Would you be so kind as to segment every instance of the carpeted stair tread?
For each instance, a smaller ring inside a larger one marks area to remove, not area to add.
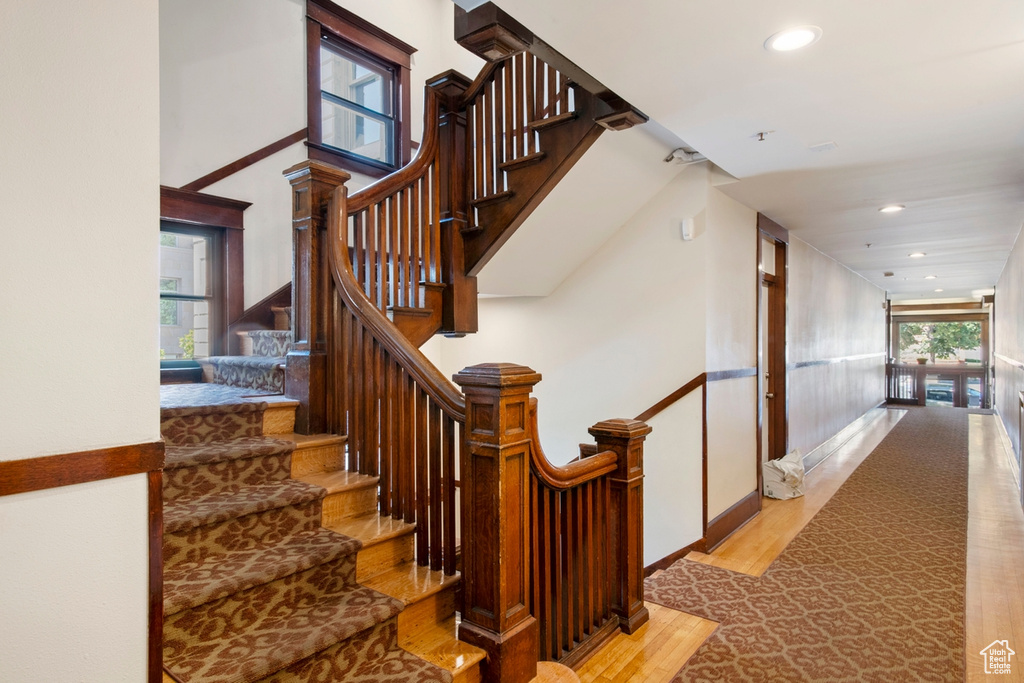
[[[340,587],[331,595],[312,595],[293,585],[283,585],[255,610],[232,596],[194,610],[186,610],[165,620],[164,641],[164,665],[185,683],[250,683],[264,679],[279,671],[396,616],[403,609],[400,602],[363,587],[352,585]]]
[[[454,677],[450,671],[400,648],[397,644],[397,626],[394,619],[315,654],[257,683],[319,683],[344,681],[348,683],[451,683]]]
[[[169,534],[287,506],[293,506],[321,499],[326,492],[320,487],[295,480],[285,480],[267,484],[233,487],[194,497],[178,498],[168,501],[164,509],[164,533]]]
[[[247,458],[288,454],[294,450],[295,442],[268,437],[257,436],[240,438],[226,441],[184,445],[168,445],[165,450],[165,470],[212,464]]]
[[[359,541],[322,528],[293,533],[284,538],[242,549],[226,549],[214,543],[210,546],[196,546],[166,564],[164,568],[164,615],[169,616],[178,612],[261,584],[270,582],[358,551],[362,545]]]
[[[192,406],[186,405],[161,409],[161,433],[168,445],[183,445],[228,440],[261,435],[263,413],[267,406],[267,402],[240,400],[234,403],[221,403],[213,405]]]
[[[246,387],[254,390],[284,393],[284,369],[287,357],[281,356],[223,356],[206,358],[200,363],[204,369],[204,377],[214,383],[237,387]]]

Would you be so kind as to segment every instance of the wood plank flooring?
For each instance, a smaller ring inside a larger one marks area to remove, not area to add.
[[[1009,465],[1007,445],[994,415],[970,415],[970,475],[966,631],[968,682],[986,680],[980,650],[994,640],[1006,640],[1024,658],[1024,573],[1024,515],[1017,501],[1018,491]],[[805,497],[787,501],[764,499],[763,512],[709,555],[692,553],[686,558],[754,575],[762,573],[907,411],[893,408],[867,426],[808,474]],[[716,627],[715,623],[650,603],[651,621],[631,636],[620,634],[578,670],[581,680],[603,683],[637,681],[653,683],[667,682]],[[1005,681],[1024,681],[1024,664],[1012,660],[1012,674],[998,677]]]

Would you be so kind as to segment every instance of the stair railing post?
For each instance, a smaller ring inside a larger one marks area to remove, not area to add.
[[[499,683],[526,683],[536,676],[539,653],[539,626],[529,609],[531,558],[528,545],[530,456],[529,410],[530,390],[542,377],[528,367],[503,363],[471,366],[452,377],[466,393],[466,447],[461,453],[461,516],[464,601],[459,639],[481,648],[488,654],[482,669],[484,681]]]
[[[292,328],[294,344],[286,359],[285,395],[301,402],[296,414],[295,432],[307,434],[323,432],[327,425],[327,336],[331,304],[331,277],[328,259],[327,228],[327,209],[334,189],[345,184],[350,178],[349,173],[328,164],[308,159],[283,171],[292,188],[293,271],[292,276]]]
[[[589,433],[596,438],[598,452],[612,450],[618,454],[618,470],[610,475],[611,500],[610,521],[610,541],[611,585],[609,589],[612,611],[619,617],[620,627],[628,635],[648,621],[649,613],[643,601],[643,442],[652,429],[645,422],[625,419],[614,419],[600,422],[589,429]]]
[[[463,95],[472,83],[464,76],[452,70],[436,76],[428,85],[438,93],[440,105],[438,164],[439,207],[441,236],[441,265],[443,281],[446,285],[443,294],[441,331],[450,334],[474,333],[478,330],[477,311],[477,277],[467,275],[464,241],[464,231],[471,229],[468,191],[467,152],[468,146],[466,111],[461,107]]]

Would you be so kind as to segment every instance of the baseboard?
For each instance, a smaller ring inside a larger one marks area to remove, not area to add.
[[[761,510],[761,492],[754,490],[718,516],[708,524],[705,540],[706,547],[704,552],[710,553],[733,533],[753,518]]]
[[[666,569],[692,551],[703,552],[706,550],[706,539],[702,538],[676,551],[644,568],[644,577],[648,577],[657,571]]]
[[[805,472],[809,472],[869,425],[884,414],[886,402],[883,402],[867,411],[831,437],[805,455],[803,459]]]

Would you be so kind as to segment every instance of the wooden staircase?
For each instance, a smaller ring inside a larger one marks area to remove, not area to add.
[[[528,396],[541,375],[526,367],[501,363],[471,367],[456,375],[457,388],[418,349],[433,334],[461,335],[477,331],[476,274],[605,129],[621,129],[643,118],[562,57],[534,40],[539,55],[519,48],[503,53],[476,34],[467,42],[493,60],[474,81],[450,71],[430,80],[426,86],[424,139],[416,158],[404,168],[348,197],[345,171],[311,160],[284,171],[292,189],[295,277],[291,291],[291,346],[285,361],[285,398],[267,399],[262,431],[292,441],[291,478],[321,492],[321,526],[359,544],[353,577],[358,584],[398,601],[397,644],[405,651],[449,673],[454,681],[516,683],[578,680],[566,664],[577,665],[620,630],[631,633],[648,619],[642,598],[642,443],[650,428],[632,420],[605,420],[589,430],[598,442],[581,461],[559,468],[546,461],[536,431],[536,406]],[[283,289],[266,300],[281,308]],[[456,520],[461,520],[463,539],[456,538]]]
[[[323,527],[363,543],[356,557],[356,580],[361,585],[401,601],[405,609],[398,615],[398,643],[404,650],[450,673],[454,683],[475,683],[481,680],[480,662],[485,658],[485,651],[457,639],[456,590],[460,582],[460,574],[449,575],[418,565],[415,560],[414,541],[415,525],[380,515],[377,511],[378,478],[345,471],[346,446],[344,437],[335,435],[301,435],[291,431],[298,402],[277,396],[261,396],[249,400],[267,403],[260,424],[260,435],[291,441],[294,445],[291,461],[292,479],[321,487],[327,491],[322,501],[321,523]],[[539,668],[535,683],[550,683],[580,680],[565,666],[552,664]],[[178,679],[165,670],[164,683],[190,683],[192,679]]]

